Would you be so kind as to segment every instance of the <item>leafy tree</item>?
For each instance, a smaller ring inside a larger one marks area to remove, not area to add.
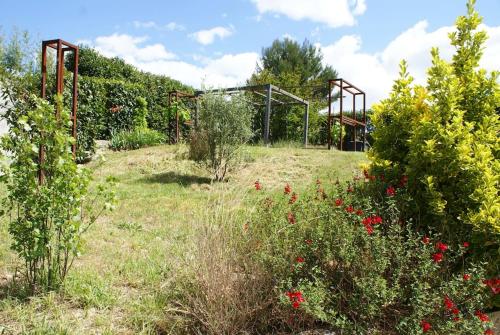
[[[62,96],[57,97],[57,117],[54,107],[46,101],[32,95],[13,104],[8,115],[9,133],[0,140],[0,151],[8,154],[10,163],[0,167],[0,180],[7,185],[7,195],[2,201],[2,210],[9,214],[10,220],[9,231],[12,236],[12,249],[18,253],[25,266],[24,274],[30,291],[57,289],[63,282],[81,248],[81,237],[97,219],[104,209],[112,206],[114,197],[112,189],[103,185],[99,186],[93,197],[89,197],[90,170],[79,167],[73,159],[70,148],[74,140],[70,135],[69,127],[70,123],[69,111],[62,109]],[[39,148],[44,148],[44,160],[39,159]]]
[[[322,54],[320,50],[306,40],[301,45],[296,41],[286,38],[282,40],[275,40],[270,47],[263,48],[261,60],[262,65],[258,65],[256,71],[248,81],[249,85],[266,84],[271,83],[311,102],[309,119],[310,125],[309,131],[311,142],[318,142],[326,125],[326,117],[321,117],[318,112],[327,106],[327,99],[328,90],[326,82],[338,76],[336,72],[331,66],[324,66],[322,60]],[[300,140],[302,136],[304,108],[295,106],[273,106],[273,113],[271,121],[271,133],[274,140],[285,139]],[[262,129],[263,112],[261,110],[253,124],[255,129]]]
[[[214,179],[218,181],[224,180],[227,172],[236,165],[239,150],[241,146],[247,142],[252,137],[251,122],[254,112],[251,105],[244,97],[244,95],[234,95],[229,98],[221,94],[215,93],[209,93],[202,96],[200,103],[199,129],[195,130],[190,143],[190,157],[195,160],[203,163],[213,175]]]
[[[479,253],[486,252],[494,258],[491,265],[498,264],[500,225],[500,199],[499,195],[500,167],[499,155],[500,149],[500,120],[496,109],[500,104],[500,87],[498,83],[498,72],[491,73],[478,69],[486,34],[482,31],[476,31],[482,20],[474,8],[475,0],[468,0],[468,14],[458,18],[456,22],[457,30],[449,35],[452,45],[457,49],[451,63],[441,58],[437,49],[432,50],[432,65],[428,72],[428,78],[426,88],[414,84],[406,69],[406,63],[402,62],[400,77],[395,83],[390,97],[376,106],[373,120],[375,127],[374,135],[375,143],[371,154],[374,166],[393,171],[395,176],[408,175],[410,192],[415,200],[415,213],[423,225],[438,230],[443,234],[458,239],[472,239]]]

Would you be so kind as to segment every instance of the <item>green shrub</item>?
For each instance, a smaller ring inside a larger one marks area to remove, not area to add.
[[[464,243],[448,245],[437,235],[424,236],[415,232],[412,222],[406,222],[399,209],[408,201],[406,187],[392,187],[381,181],[374,187],[366,187],[363,179],[346,184],[322,184],[319,180],[314,188],[299,194],[286,185],[283,194],[264,198],[254,217],[248,224],[244,237],[247,243],[246,252],[274,277],[276,290],[274,296],[291,316],[287,326],[295,331],[327,324],[329,328],[348,334],[421,334],[428,323],[435,334],[481,334],[493,324],[479,320],[489,289],[483,285],[484,272],[478,264],[462,263],[470,246]],[[263,185],[259,184],[255,192],[262,192]]]
[[[250,103],[246,101],[243,95],[233,95],[229,98],[221,94],[211,93],[203,96],[200,102],[199,129],[195,130],[195,136],[207,144],[201,146],[199,141],[195,141],[190,147],[190,156],[196,159],[204,164],[212,174],[215,180],[222,181],[229,169],[233,168],[237,160],[239,150],[242,145],[252,138],[251,124],[254,111]],[[205,152],[197,152],[201,147]]]
[[[134,114],[133,124],[133,128],[136,129],[146,129],[147,127],[147,122],[146,118],[148,114],[147,103],[145,99],[141,97],[137,97],[136,100],[137,107]]]
[[[375,128],[373,135],[375,142],[371,154],[374,171],[382,171],[396,180],[406,174],[409,179],[409,190],[415,205],[411,214],[420,221],[416,224],[430,229],[434,229],[456,241],[465,238],[475,241],[477,257],[488,255],[493,272],[498,273],[500,230],[500,198],[499,194],[500,168],[499,154],[500,150],[500,119],[496,110],[500,104],[500,90],[497,71],[488,75],[486,71],[478,69],[486,33],[477,29],[482,20],[474,9],[475,0],[468,3],[468,14],[457,19],[457,30],[450,34],[451,44],[457,49],[451,63],[441,59],[437,49],[432,49],[432,66],[429,70],[426,88],[413,84],[413,78],[407,73],[406,63],[402,62],[400,78],[395,82],[391,95],[375,107],[373,121]]]
[[[7,185],[7,194],[2,203],[2,212],[6,212],[10,218],[9,231],[12,236],[12,249],[18,253],[25,266],[24,275],[30,291],[57,289],[62,284],[76,257],[79,253],[82,236],[97,219],[104,208],[111,208],[113,200],[113,191],[104,185],[99,186],[91,203],[86,201],[88,195],[91,178],[91,171],[79,167],[73,159],[70,148],[74,140],[70,135],[70,126],[69,112],[62,108],[62,96],[56,99],[59,118],[56,115],[54,106],[45,101],[32,96],[25,100],[21,95],[8,112],[9,133],[1,139],[0,148],[9,155],[10,165],[1,167],[0,180]],[[44,147],[44,160],[39,160],[39,147]]]
[[[120,131],[111,135],[110,148],[114,150],[132,150],[150,146],[153,146],[161,144],[165,142],[165,138],[164,135],[155,130],[145,129],[140,128],[130,131]]]

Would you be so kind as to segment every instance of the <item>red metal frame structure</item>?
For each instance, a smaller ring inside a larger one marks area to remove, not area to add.
[[[340,122],[339,149],[343,151],[343,144],[342,125],[347,125],[354,128],[354,150],[357,151],[356,132],[358,127],[362,127],[363,131],[363,146],[362,144],[363,151],[365,150],[366,134],[366,93],[349,82],[341,78],[338,79],[329,80],[328,109],[328,149],[330,149],[332,144],[332,138],[331,131],[332,121],[336,123],[337,119]],[[339,118],[332,118],[332,92],[335,87],[340,87],[340,92],[339,99],[340,103]],[[352,118],[344,115],[344,91],[350,93],[352,96],[353,103]],[[363,100],[362,111],[363,113],[362,120],[358,121],[356,118],[356,96],[362,96]]]
[[[171,106],[173,101],[175,100],[176,102],[183,98],[192,99],[197,99],[197,96],[194,95],[189,93],[175,90],[170,92],[169,93],[169,106]],[[176,110],[176,116],[175,137],[175,143],[178,143],[180,137],[179,116],[178,110]],[[197,123],[197,114],[195,117],[195,127]]]
[[[48,48],[56,49],[56,94],[63,94],[64,88],[64,57],[67,52],[73,52],[74,57],[73,68],[72,93],[72,106],[71,110],[72,130],[72,135],[75,139],[75,142],[72,146],[73,157],[76,157],[77,122],[77,109],[78,89],[77,91],[78,77],[79,47],[60,39],[56,39],[52,40],[47,40],[42,42],[42,55],[41,78],[41,96],[44,100],[46,97],[47,83],[47,54]],[[39,150],[39,158],[40,164],[44,161],[45,153],[43,146]],[[40,169],[39,180],[41,184],[44,179],[44,173]],[[56,109],[56,114],[57,116],[60,110]]]

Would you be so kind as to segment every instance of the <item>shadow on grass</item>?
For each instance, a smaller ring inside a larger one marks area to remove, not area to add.
[[[202,177],[194,175],[189,175],[179,174],[175,172],[168,172],[164,173],[156,174],[141,179],[141,182],[152,184],[178,184],[184,186],[189,186],[193,184],[207,184],[211,182],[211,179],[207,177]]]

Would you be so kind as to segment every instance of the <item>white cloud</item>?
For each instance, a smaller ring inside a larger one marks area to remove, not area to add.
[[[220,27],[215,27],[211,29],[205,30],[201,30],[191,34],[189,36],[194,39],[199,43],[203,45],[207,45],[211,44],[215,41],[216,37],[223,39],[232,35],[233,33],[233,29],[227,29],[229,28],[218,26]]]
[[[162,25],[157,23],[153,21],[133,21],[133,24],[135,28],[141,29],[153,29],[165,31],[184,31],[185,27],[182,25],[175,22],[171,22],[165,25]]]
[[[421,21],[409,29],[403,32],[392,41],[380,52],[368,53],[362,51],[362,41],[360,37],[355,35],[344,36],[333,44],[324,46],[319,45],[322,49],[324,56],[324,63],[331,65],[339,72],[339,76],[351,82],[367,93],[367,107],[387,97],[391,89],[393,81],[398,77],[399,63],[403,58],[409,62],[409,71],[418,84],[425,84],[426,72],[431,63],[430,49],[435,46],[439,48],[441,56],[450,61],[455,49],[449,44],[448,33],[454,30],[454,27],[443,27],[433,31],[428,31],[428,25],[427,21]],[[482,26],[481,29],[485,29],[490,37],[486,44],[486,49],[481,64],[485,68],[490,71],[499,69],[498,56],[500,52],[500,27],[492,27]]]
[[[278,0],[252,0],[260,14],[269,13],[278,14],[282,14],[294,20],[310,20],[316,22],[323,23],[333,28],[343,26],[353,26],[356,22],[355,17],[363,14],[366,10],[366,0]]]
[[[284,39],[288,39],[294,41],[296,41],[296,39],[293,35],[286,33],[282,35],[283,40]]]
[[[175,55],[167,51],[165,47],[161,44],[144,45],[148,37],[135,37],[128,35],[120,35],[114,34],[109,36],[101,36],[88,43],[105,56],[123,58],[127,63],[131,64],[144,71],[168,76],[195,87],[200,88],[202,84],[216,88],[243,85],[254,71],[259,58],[259,54],[251,52],[236,54],[228,54],[215,58],[210,58],[198,55],[193,55],[194,60],[202,64],[196,65],[181,60],[175,59]]]
[[[119,57],[130,63],[139,62],[143,62],[163,60],[171,60],[176,58],[176,55],[166,50],[164,46],[158,43],[144,46],[144,47],[141,46],[149,37],[135,37],[124,34],[112,34],[114,35],[97,37],[93,44],[96,49],[105,56],[110,57]]]

